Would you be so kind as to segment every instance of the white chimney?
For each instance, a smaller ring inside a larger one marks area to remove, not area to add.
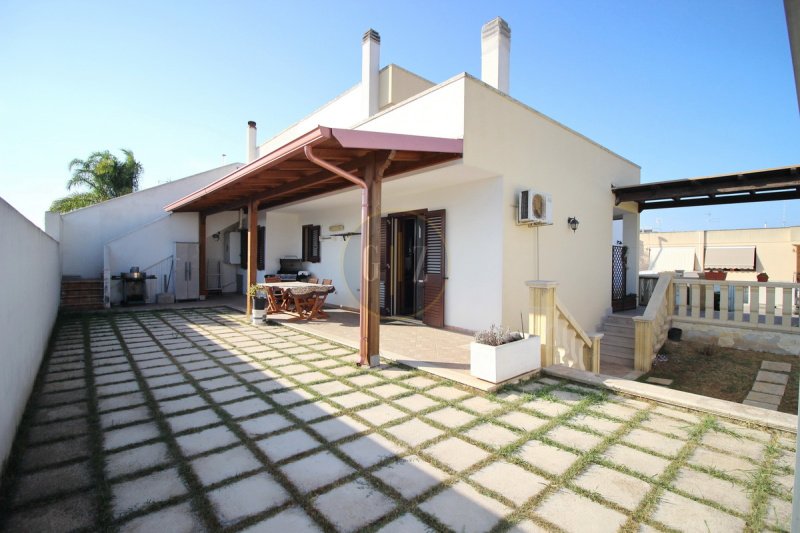
[[[374,29],[369,29],[364,35],[362,39],[362,79],[361,83],[362,99],[362,111],[364,116],[368,117],[377,113],[379,106],[379,66],[380,44],[380,35]]]
[[[510,28],[506,21],[498,17],[485,24],[482,28],[481,50],[482,54],[481,69],[481,79],[486,83],[507,94],[509,90],[510,80]]]
[[[257,130],[255,121],[248,121],[247,142],[247,161],[248,163],[254,160],[258,157],[258,153],[256,137]]]

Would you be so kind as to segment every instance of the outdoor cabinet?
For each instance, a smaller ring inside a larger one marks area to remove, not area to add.
[[[175,270],[174,274],[175,284],[175,296],[176,300],[196,300],[199,296],[199,243],[188,243],[176,242],[175,247]]]

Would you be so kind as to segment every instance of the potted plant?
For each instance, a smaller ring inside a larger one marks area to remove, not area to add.
[[[727,275],[727,271],[719,271],[711,270],[705,272],[705,280],[712,280],[719,281],[726,280]]]
[[[470,374],[478,378],[493,383],[502,382],[520,375],[538,370],[541,366],[540,343],[540,337],[510,331],[508,328],[492,326],[487,330],[483,330],[476,333],[474,342],[470,343]]]
[[[266,289],[258,284],[253,284],[248,287],[247,295],[252,298],[252,322],[255,323],[260,320],[263,320],[267,302]]]
[[[760,282],[768,282],[769,278],[768,274],[766,272],[762,272],[757,275],[757,281]]]

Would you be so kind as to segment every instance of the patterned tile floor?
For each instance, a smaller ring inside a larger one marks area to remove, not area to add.
[[[700,531],[785,530],[789,527],[794,459],[794,436],[744,427],[703,413],[692,413],[546,378],[505,389],[495,395],[479,394],[399,366],[364,371],[355,367],[352,350],[278,326],[253,326],[226,308],[87,315],[61,320],[30,401],[3,484],[0,506],[0,531],[385,531]]]

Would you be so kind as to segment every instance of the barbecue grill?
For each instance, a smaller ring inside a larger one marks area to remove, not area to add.
[[[277,274],[281,279],[283,281],[305,281],[308,276],[304,273],[300,273],[302,266],[302,261],[298,258],[283,258],[279,259],[281,267]]]
[[[128,273],[122,272],[119,277],[122,282],[122,305],[141,304],[145,304],[147,299],[146,291],[146,279],[155,279],[155,275],[148,278],[145,272],[140,272],[138,267],[132,267]]]

